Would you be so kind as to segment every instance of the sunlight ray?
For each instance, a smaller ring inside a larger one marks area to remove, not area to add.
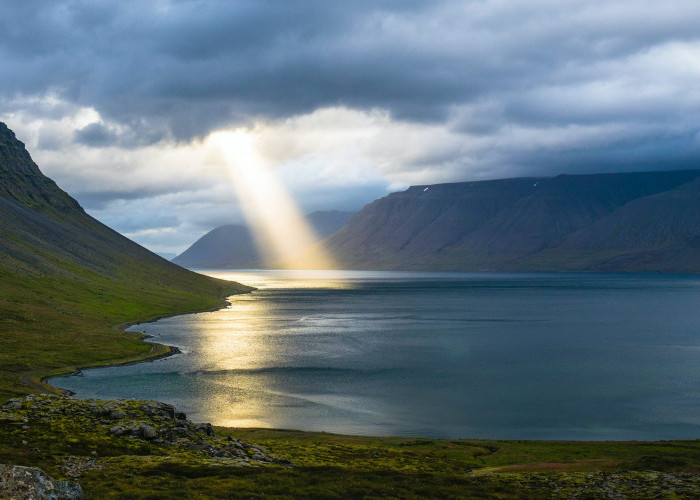
[[[268,266],[281,268],[316,269],[330,269],[334,267],[332,259],[321,245],[315,244],[318,238],[300,210],[296,202],[272,170],[268,167],[256,148],[256,139],[254,135],[243,130],[216,132],[210,136],[210,140],[222,151],[244,215],[253,233],[260,253]]]

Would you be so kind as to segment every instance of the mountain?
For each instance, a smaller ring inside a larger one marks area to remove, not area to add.
[[[116,324],[137,320],[145,320],[181,312],[210,309],[221,304],[226,295],[251,290],[243,285],[214,279],[191,272],[167,261],[124,237],[86,214],[79,204],[39,170],[22,143],[5,124],[0,123],[0,300],[0,336],[4,345],[0,357],[0,396],[26,392],[37,385],[36,378],[49,371],[58,371],[133,356],[143,356],[153,349],[152,345],[141,342],[135,336],[110,328]]]
[[[247,226],[233,224],[218,227],[207,233],[196,241],[186,250],[171,261],[185,267],[196,268],[258,268],[262,265],[256,249],[254,237],[250,230]]]
[[[200,238],[181,254],[172,260],[175,264],[191,268],[264,268],[266,265],[256,246],[253,232],[246,226],[234,224],[217,227]],[[311,226],[319,240],[327,238],[344,226],[355,213],[332,210],[334,211],[320,211],[312,213],[306,216],[306,222]]]
[[[700,170],[581,175],[564,175],[546,178],[536,177],[418,186],[386,196],[367,205],[341,230],[322,243],[342,267],[353,269],[394,269],[548,271],[611,271],[700,272]]]

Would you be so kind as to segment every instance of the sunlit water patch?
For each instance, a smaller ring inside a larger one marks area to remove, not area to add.
[[[569,439],[659,439],[700,438],[700,278],[688,276],[637,275],[597,275],[292,271],[209,271],[209,275],[236,280],[260,288],[254,293],[232,297],[231,307],[215,312],[177,316],[134,327],[153,336],[155,341],[180,347],[182,354],[152,362],[120,367],[86,370],[84,376],[55,379],[54,384],[75,391],[79,397],[158,399],[179,405],[192,419],[230,426],[280,427],[345,433],[410,436]]]

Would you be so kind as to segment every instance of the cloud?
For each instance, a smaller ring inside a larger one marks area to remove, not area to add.
[[[695,23],[700,7],[694,2],[678,0],[645,6],[633,1],[593,2],[460,1],[420,2],[286,2],[241,0],[230,2],[107,2],[97,6],[84,2],[53,2],[33,9],[30,2],[10,2],[6,8],[0,52],[8,69],[5,96],[30,95],[52,92],[73,103],[95,108],[106,120],[143,131],[146,127],[182,140],[205,136],[209,131],[233,124],[249,124],[252,120],[306,114],[322,107],[382,108],[398,119],[414,121],[442,121],[454,107],[506,93],[561,85],[575,89],[593,81],[610,81],[626,70],[616,66],[672,42],[692,56],[697,35]],[[662,59],[634,71],[650,74],[670,65]]]
[[[117,137],[106,127],[102,124],[98,123],[92,123],[74,132],[75,142],[86,145],[96,147],[101,147],[114,145],[117,141]]]
[[[359,0],[350,2],[255,0],[59,1],[7,0],[0,21],[0,117],[30,144],[39,165],[97,215],[134,235],[156,241],[159,233],[169,248],[205,229],[204,225],[239,216],[233,195],[221,185],[227,169],[207,146],[207,136],[218,130],[244,129],[258,137],[262,154],[309,209],[354,207],[405,185],[511,176],[696,167],[700,156],[697,140],[700,120],[700,34],[697,29],[700,7],[696,1],[639,2],[635,0],[548,0],[537,2],[522,0]],[[144,205],[160,224],[161,234],[144,217],[120,218],[117,211],[138,210]]]

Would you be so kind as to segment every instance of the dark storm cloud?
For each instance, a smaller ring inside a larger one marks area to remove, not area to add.
[[[682,0],[659,3],[642,3],[630,0],[596,1],[368,1],[338,2],[298,0],[60,2],[16,0],[4,2],[0,27],[1,93],[5,102],[49,94],[79,106],[94,107],[105,121],[119,126],[119,133],[98,122],[74,132],[75,141],[91,146],[152,144],[168,136],[185,142],[218,128],[301,114],[329,106],[388,110],[395,120],[444,124],[457,132],[480,137],[498,136],[504,129],[518,127],[541,129],[542,135],[560,127],[626,125],[615,141],[575,159],[583,143],[513,151],[508,148],[482,156],[526,168],[552,161],[552,172],[565,167],[566,161],[585,161],[592,170],[639,159],[637,143],[654,146],[647,159],[665,155],[666,162],[687,163],[700,115],[700,100],[692,91],[697,83],[699,3]],[[675,44],[684,45],[688,56],[664,74],[664,50]]]
[[[152,127],[170,131],[180,140],[206,133],[213,128],[258,117],[283,116],[309,111],[321,106],[341,103],[363,106],[384,106],[386,102],[411,100],[405,107],[409,110],[421,93],[425,77],[400,68],[414,59],[390,44],[372,47],[361,39],[379,30],[384,15],[418,12],[429,5],[419,2],[381,2],[257,1],[227,2],[118,2],[96,6],[89,2],[9,2],[5,7],[0,27],[5,35],[0,48],[6,69],[3,88],[6,95],[26,95],[51,91],[65,99],[95,108],[106,117],[128,125],[144,117]]]

